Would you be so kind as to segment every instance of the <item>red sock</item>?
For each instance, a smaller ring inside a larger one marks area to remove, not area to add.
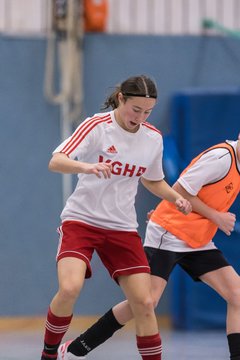
[[[159,334],[155,334],[157,335],[145,336],[137,336],[137,344],[138,350],[143,360],[161,360],[162,347],[161,343],[161,339]]]
[[[49,309],[46,322],[45,327],[44,346],[43,355],[48,355],[49,358],[53,357],[53,359],[57,351],[57,349],[64,335],[68,329],[72,318],[72,314],[71,316],[61,317],[56,316],[52,313],[50,307]]]

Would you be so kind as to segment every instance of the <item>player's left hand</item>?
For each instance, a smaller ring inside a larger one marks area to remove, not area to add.
[[[187,200],[183,198],[178,198],[180,199],[177,199],[175,203],[177,210],[178,210],[184,214],[185,215],[189,214],[192,210],[192,206],[190,202]]]
[[[148,223],[151,217],[151,216],[154,211],[153,209],[149,211],[148,210],[146,223]]]

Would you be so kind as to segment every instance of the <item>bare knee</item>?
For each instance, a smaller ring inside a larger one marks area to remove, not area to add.
[[[232,288],[229,292],[227,297],[226,300],[228,304],[233,306],[238,307],[240,308],[240,286],[236,288]]]
[[[152,298],[150,295],[143,298],[138,300],[138,301],[133,304],[136,311],[141,314],[147,316],[153,313],[154,311],[154,303]]]
[[[153,306],[155,310],[156,308],[157,307],[159,302],[159,298],[154,298],[153,301]]]
[[[72,282],[66,282],[59,287],[58,296],[61,300],[63,302],[69,302],[74,303],[77,299],[80,293],[81,288],[80,284],[70,283]]]

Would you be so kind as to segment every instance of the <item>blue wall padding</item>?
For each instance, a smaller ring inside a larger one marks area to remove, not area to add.
[[[184,167],[184,163],[180,155],[179,149],[178,149],[175,138],[171,135],[168,135],[163,138],[164,143],[163,162],[163,167],[166,180],[171,186],[176,181]]]
[[[231,89],[225,88],[212,90],[206,89],[192,89],[180,92],[175,94],[172,99],[171,114],[171,133],[175,139],[182,159],[187,164],[195,156],[207,147],[227,139],[236,139],[240,130],[240,87]]]
[[[172,134],[179,150],[179,156],[186,164],[195,156],[200,152],[210,146],[228,139],[236,140],[240,129],[240,93],[239,89],[226,89],[209,91],[205,89],[199,90],[187,90],[174,95],[172,101],[172,113],[171,124]],[[205,329],[225,329],[226,307],[225,301],[211,289],[204,284],[200,283],[196,283],[177,266],[172,275],[172,322],[176,328],[192,330]],[[230,263],[240,274],[240,264],[239,260],[240,252],[240,234],[237,226],[230,238],[219,230],[216,235],[214,240],[216,244],[223,252]],[[239,213],[240,197],[238,197],[230,210],[237,215],[238,227],[239,225]]]

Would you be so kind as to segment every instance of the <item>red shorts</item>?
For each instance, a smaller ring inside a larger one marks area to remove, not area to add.
[[[77,221],[64,221],[61,227],[57,228],[60,236],[57,257],[57,261],[65,257],[75,257],[84,261],[87,265],[86,278],[91,277],[92,272],[90,262],[95,249],[104,265],[109,272],[111,277],[116,280],[121,275],[128,275],[138,273],[150,273],[149,265],[142,244],[141,239],[137,232],[133,231],[119,231],[99,228]]]

